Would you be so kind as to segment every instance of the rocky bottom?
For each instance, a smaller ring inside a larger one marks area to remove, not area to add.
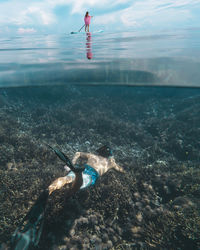
[[[196,89],[125,88],[113,87],[106,88],[58,87],[47,88],[1,89],[0,96],[0,212],[0,240],[3,248],[9,247],[11,236],[40,194],[53,180],[65,174],[63,164],[49,149],[46,145],[57,146],[72,159],[75,152],[79,151],[95,153],[96,149],[103,145],[111,145],[117,163],[124,168],[125,173],[121,173],[111,170],[99,179],[94,187],[79,192],[72,197],[67,197],[67,188],[54,192],[49,199],[45,215],[44,229],[37,249],[200,249],[200,148],[199,134],[200,130],[200,91]]]

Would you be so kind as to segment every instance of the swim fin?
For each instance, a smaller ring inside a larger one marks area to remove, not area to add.
[[[49,195],[49,194],[48,190],[44,190],[41,194],[22,221],[19,226],[15,231],[12,236],[11,243],[11,249],[14,250],[19,250],[23,249],[26,250],[31,249],[37,246],[39,243],[43,228],[44,222],[44,216],[47,202]]]
[[[74,166],[68,157],[62,152],[58,149],[50,146],[51,145],[48,145],[55,154],[63,161],[64,161],[71,170],[76,173],[84,171],[85,167],[83,166],[76,165]]]

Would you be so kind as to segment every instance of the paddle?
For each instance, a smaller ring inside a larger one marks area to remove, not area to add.
[[[71,34],[75,34],[81,31],[85,25],[85,23],[79,30],[78,32],[71,32]]]
[[[83,28],[85,25],[86,24],[84,24],[78,32],[80,32]]]

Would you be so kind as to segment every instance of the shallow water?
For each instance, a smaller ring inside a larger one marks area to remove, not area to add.
[[[8,39],[1,39],[0,60],[0,213],[0,243],[3,247],[10,246],[13,233],[34,205],[40,195],[56,178],[65,176],[64,163],[51,151],[47,145],[59,147],[71,160],[77,151],[94,153],[100,146],[107,145],[111,147],[116,162],[124,169],[124,173],[111,169],[97,181],[94,187],[80,191],[69,199],[67,186],[55,191],[48,199],[44,216],[44,225],[37,249],[115,249],[200,249],[200,243],[200,168],[199,136],[200,126],[199,49],[198,39],[199,30],[184,30],[173,32],[162,32],[158,34],[143,34],[126,32],[121,34],[93,33],[89,36],[84,33],[64,36],[16,37]]]
[[[166,86],[178,86],[199,87],[199,83],[200,75],[199,71],[200,61],[200,47],[199,43],[200,33],[199,29],[184,30],[149,32],[135,32],[109,33],[105,32],[99,33],[94,32],[89,34],[82,33],[74,34],[67,34],[60,36],[47,35],[39,36],[14,37],[7,39],[0,38],[0,87],[17,86],[50,85],[60,84],[113,85],[126,85],[153,86],[157,85]]]

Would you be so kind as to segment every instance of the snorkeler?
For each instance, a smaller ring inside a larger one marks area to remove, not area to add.
[[[91,18],[94,16],[89,16],[89,12],[87,11],[84,18],[85,26],[85,32],[89,32],[89,27],[91,20]]]
[[[118,171],[124,172],[124,169],[118,165],[116,163],[111,150],[108,146],[103,146],[96,151],[97,154],[88,153],[82,152],[77,152],[74,157],[71,164],[68,158],[62,152],[57,149],[53,149],[53,150],[61,160],[65,162],[66,166],[64,167],[68,172],[65,177],[61,177],[57,179],[50,185],[48,189],[50,194],[57,189],[61,188],[67,184],[73,183],[70,194],[77,192],[79,188],[74,188],[74,182],[77,183],[76,187],[80,186],[80,189],[86,188],[95,184],[97,179],[104,174],[109,170],[113,168]],[[84,169],[78,177],[77,174],[72,168],[73,164],[78,169]]]
[[[38,246],[42,232],[43,228],[46,207],[49,196],[56,190],[61,189],[64,185],[70,184],[68,192],[68,197],[74,194],[81,189],[90,187],[95,184],[98,178],[104,174],[109,170],[113,168],[120,172],[124,172],[123,168],[116,164],[115,160],[109,147],[105,146],[99,148],[96,152],[97,154],[78,152],[75,155],[72,161],[63,153],[59,150],[50,146],[49,146],[58,157],[67,165],[64,167],[68,172],[66,176],[58,178],[49,185],[47,189],[43,191],[35,203],[31,208],[18,227],[15,231],[12,237],[11,242],[11,249],[15,250],[28,249],[33,248]]]

